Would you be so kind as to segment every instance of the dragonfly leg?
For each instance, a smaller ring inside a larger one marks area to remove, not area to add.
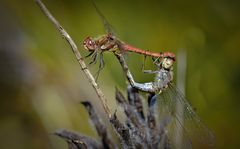
[[[153,63],[154,64],[158,67],[160,67],[160,57],[156,58],[157,59],[153,58],[152,57]]]
[[[145,66],[146,56],[145,54],[144,57],[143,63],[141,69],[143,72],[145,70]]]
[[[149,70],[145,70],[145,67],[146,55],[144,57],[144,61],[142,65],[141,71],[144,73],[151,74],[157,73],[158,71]]]
[[[157,73],[159,71],[147,70],[142,70],[143,73],[152,74]]]
[[[100,61],[99,68],[96,74],[95,80],[97,81],[101,70],[104,68],[105,64],[103,57],[103,50],[100,54]]]
[[[131,86],[141,91],[147,92],[154,93],[157,91],[157,88],[155,87],[153,82],[145,83],[137,83],[135,82],[131,73],[125,61],[124,57],[120,54],[115,53],[115,55],[119,61],[127,78]]]
[[[88,55],[84,57],[84,59],[89,57],[90,56],[95,52],[93,51],[91,51]]]
[[[92,55],[91,57],[93,58],[91,62],[88,64],[92,65],[90,64],[96,64],[98,56],[98,50],[95,50]]]

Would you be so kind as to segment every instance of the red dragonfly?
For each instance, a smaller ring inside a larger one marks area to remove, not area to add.
[[[160,60],[167,57],[172,59],[175,61],[176,59],[175,54],[170,52],[152,52],[148,50],[144,50],[125,43],[115,36],[111,25],[110,24],[98,8],[93,0],[92,1],[94,7],[97,12],[97,13],[101,19],[103,24],[104,24],[105,31],[107,32],[106,34],[96,38],[91,37],[87,37],[84,41],[83,43],[84,49],[89,51],[90,53],[86,57],[92,56],[91,57],[93,58],[90,64],[94,63],[94,65],[97,61],[98,56],[100,55],[100,59],[99,70],[98,69],[96,80],[98,77],[99,73],[103,68],[105,64],[103,58],[103,52],[107,51],[110,52],[116,52],[119,48],[123,53],[126,52],[132,52],[144,55],[144,57],[149,56],[158,60]]]
[[[97,7],[93,0],[92,2],[104,25],[104,27],[107,32],[108,33],[97,38],[88,37],[84,40],[83,45],[86,50],[90,51],[90,53],[87,57],[92,55],[93,59],[90,63],[95,63],[100,52],[100,63],[98,73],[104,67],[103,54],[104,51],[114,52],[118,59],[131,86],[141,91],[150,93],[153,95],[152,100],[152,106],[158,98],[159,107],[159,119],[166,116],[171,116],[171,121],[163,134],[169,137],[171,142],[175,142],[174,138],[178,135],[181,135],[182,141],[182,147],[178,146],[175,148],[191,148],[191,144],[192,138],[197,137],[197,140],[204,144],[211,145],[214,143],[214,136],[204,123],[200,119],[186,99],[181,92],[175,86],[172,82],[173,76],[173,64],[176,59],[174,54],[170,52],[152,52],[136,48],[130,45],[123,42],[116,37],[113,32],[111,26],[103,15]],[[159,59],[160,61],[159,63],[155,63],[158,69],[149,73],[156,73],[156,75],[154,82],[142,83],[138,83],[134,80],[121,52],[127,52],[127,51],[136,53],[141,54]],[[177,112],[176,107],[178,103],[183,107],[183,113],[181,114]],[[120,49],[119,52],[116,50]],[[179,119],[183,119],[182,121]]]

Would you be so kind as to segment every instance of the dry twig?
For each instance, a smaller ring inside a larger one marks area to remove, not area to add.
[[[42,0],[36,0],[36,2],[42,11],[53,24],[58,30],[61,34],[67,41],[71,47],[72,50],[76,57],[76,58],[80,65],[89,82],[90,82],[97,94],[100,100],[105,111],[108,115],[109,118],[111,118],[111,113],[109,108],[107,104],[107,100],[106,100],[105,96],[97,84],[94,78],[87,67],[76,45],[70,36],[59,23],[51,14],[44,4],[40,1]]]

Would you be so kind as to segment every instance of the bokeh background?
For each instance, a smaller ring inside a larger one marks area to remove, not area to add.
[[[97,137],[96,133],[89,122],[87,113],[79,101],[90,100],[104,121],[109,126],[106,117],[95,93],[82,72],[69,46],[50,22],[46,18],[37,6],[34,0],[0,0],[0,7],[0,140],[0,149],[18,149],[67,148],[66,143],[61,139],[51,134],[56,130],[62,128],[80,132],[93,137]],[[111,1],[103,0],[96,0],[96,3],[114,27],[115,31],[122,40],[138,47],[155,51],[171,51],[177,53],[184,50],[186,54],[185,90],[186,96],[195,108],[201,118],[214,133],[216,138],[216,148],[230,148],[234,149],[240,147],[239,135],[240,131],[240,99],[240,71],[239,67],[240,61],[239,51],[240,47],[240,2],[236,0],[184,0],[180,1],[156,0],[135,0],[129,1],[115,0]],[[104,34],[103,26],[92,5],[89,0],[43,0],[45,4],[68,32],[77,44],[82,55],[87,55],[87,52],[83,51],[82,42],[86,36],[96,36]],[[114,98],[115,86],[124,92],[126,88],[126,82],[118,62],[111,53],[106,53],[104,57],[106,65],[100,75],[98,83],[105,94],[112,112],[117,108]],[[127,59],[131,70],[135,78],[139,82],[151,81],[154,76],[141,73],[141,65],[144,57],[134,54],[128,54]],[[90,68],[94,74],[97,70],[97,65]],[[149,60],[146,67],[154,69]]]

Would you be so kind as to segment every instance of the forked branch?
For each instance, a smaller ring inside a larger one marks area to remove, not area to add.
[[[75,55],[75,56],[88,80],[91,84],[96,92],[99,98],[106,113],[107,113],[109,118],[111,118],[111,113],[109,108],[107,104],[107,100],[106,100],[105,96],[97,84],[94,78],[87,67],[76,45],[70,36],[64,29],[60,24],[52,15],[46,7],[41,1],[42,0],[36,0],[36,2],[42,11],[53,24],[56,27],[63,37],[64,37],[71,47],[72,50]]]

